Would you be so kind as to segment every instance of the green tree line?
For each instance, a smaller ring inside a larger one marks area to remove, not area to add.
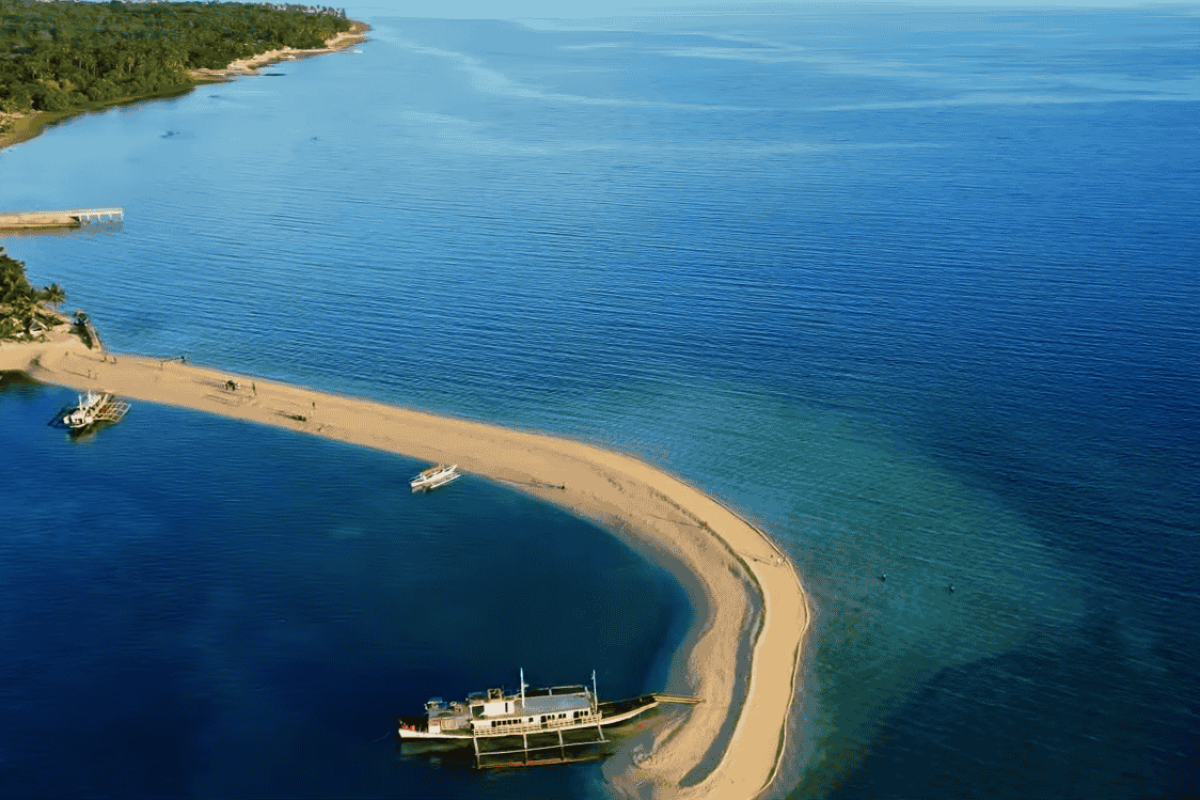
[[[35,320],[54,325],[58,322],[52,316],[42,313],[41,304],[56,306],[65,301],[65,293],[59,285],[53,284],[41,289],[31,286],[27,279],[23,263],[9,256],[0,247],[0,339],[7,339],[27,332]]]
[[[344,10],[321,7],[227,2],[80,2],[73,0],[0,0],[0,112],[19,113],[31,111],[67,111],[119,99],[184,89],[195,83],[187,71],[198,68],[222,68],[232,61],[283,47],[306,49],[323,47],[325,40],[351,27]]]

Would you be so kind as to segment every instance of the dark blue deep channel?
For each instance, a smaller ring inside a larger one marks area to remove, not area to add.
[[[0,795],[8,797],[198,797],[559,796],[565,789],[588,796],[594,766],[478,776],[467,761],[401,754],[393,730],[398,713],[417,713],[432,694],[455,698],[495,684],[516,689],[518,667],[535,685],[589,681],[593,667],[608,699],[662,688],[667,661],[690,622],[688,605],[674,579],[598,527],[471,476],[429,495],[412,495],[406,480],[423,465],[404,458],[172,408],[138,403],[121,424],[78,441],[44,423],[74,395],[6,375],[0,383],[0,435],[6,463],[0,494],[3,522],[0,550],[0,702],[6,716],[0,739]]]

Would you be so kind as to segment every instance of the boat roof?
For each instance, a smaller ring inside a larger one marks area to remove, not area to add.
[[[532,697],[526,697],[523,703],[519,705],[518,713],[531,714],[545,714],[590,709],[590,703],[587,695],[575,694],[569,695],[552,695]]]
[[[565,694],[584,694],[588,692],[587,688],[582,685],[568,685],[566,686],[558,686],[546,688],[526,689],[526,696],[540,696],[554,694],[560,695]]]

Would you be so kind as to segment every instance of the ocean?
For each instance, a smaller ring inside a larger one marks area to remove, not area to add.
[[[432,20],[354,13],[374,26],[371,41],[343,53],[277,64],[256,77],[74,118],[0,155],[0,208],[124,206],[120,230],[0,239],[37,285],[56,282],[95,320],[110,350],[172,357],[443,413],[586,439],[635,454],[693,482],[756,521],[792,555],[815,605],[780,797],[1182,796],[1200,794],[1200,635],[1196,634],[1200,463],[1200,287],[1200,35],[1195,8],[1000,10],[775,6],[580,20]],[[672,576],[600,527],[470,477],[426,498],[406,493],[418,462],[140,402],[121,424],[74,443],[43,423],[71,394],[10,379],[0,391],[0,531],[0,684],[9,723],[0,735],[0,787],[27,796],[604,796],[601,765],[480,774],[441,759],[398,753],[388,729],[423,700],[502,684],[582,682],[595,668],[605,697],[659,688],[692,614]]]

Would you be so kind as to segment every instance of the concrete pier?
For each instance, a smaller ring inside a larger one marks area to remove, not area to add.
[[[69,227],[80,227],[86,225],[105,223],[121,223],[124,218],[124,209],[119,207],[105,207],[82,209],[64,209],[41,211],[0,212],[0,231],[17,230],[30,230]]]

